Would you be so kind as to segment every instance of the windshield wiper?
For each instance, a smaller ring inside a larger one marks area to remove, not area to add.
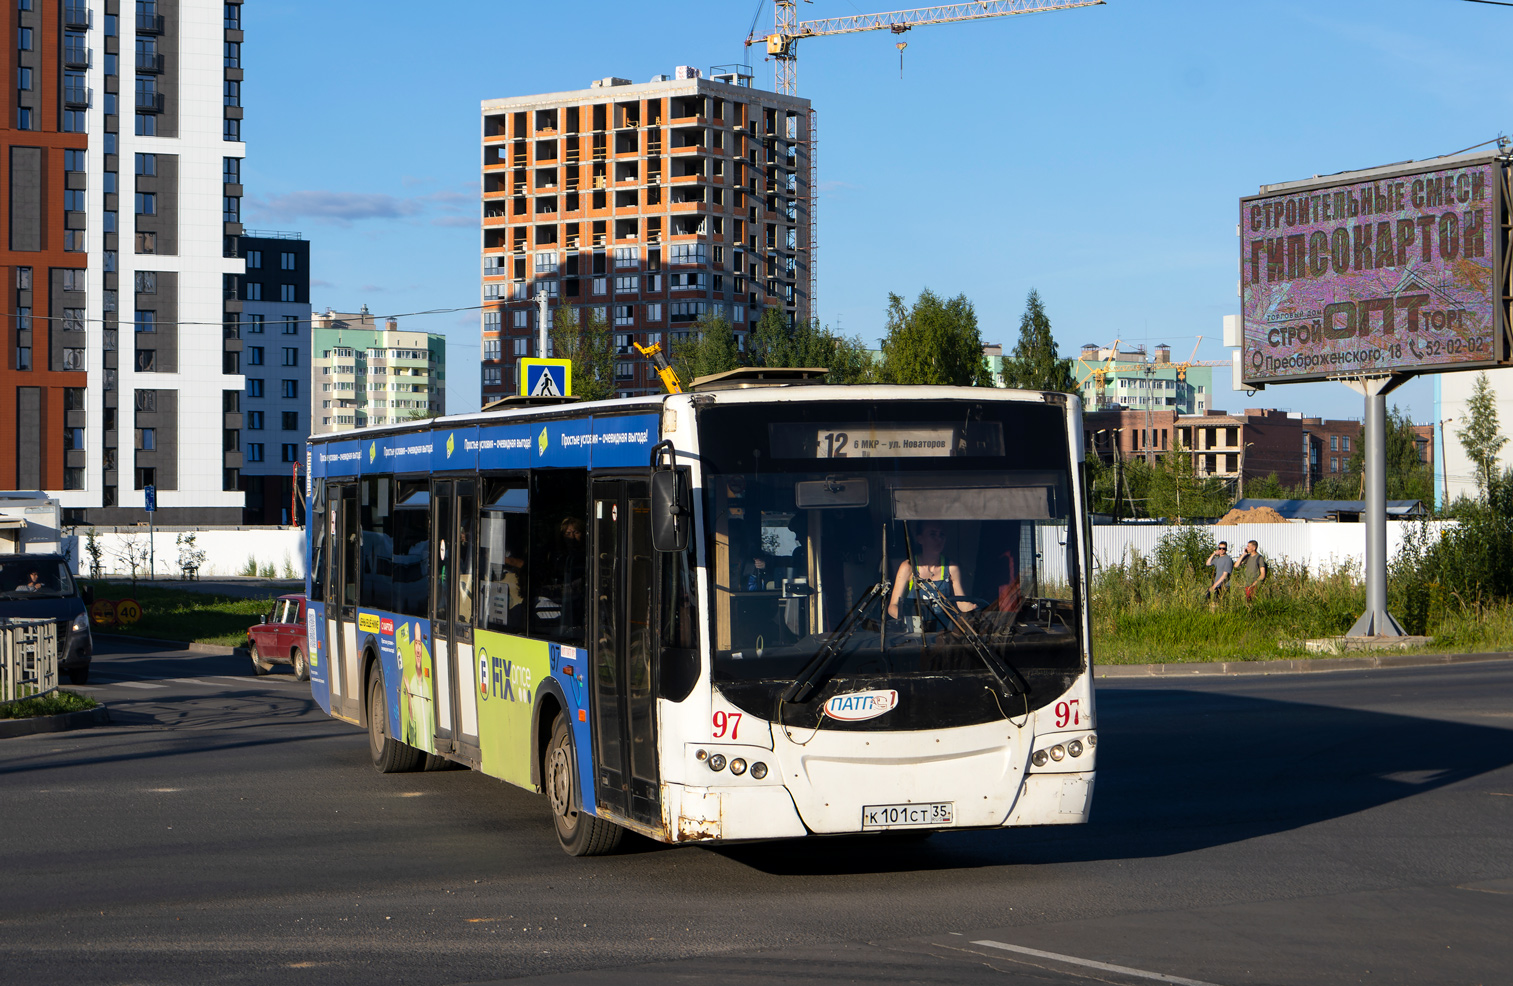
[[[934,583],[928,580],[915,580],[916,590],[926,603],[948,620],[966,640],[1006,691],[1011,695],[1029,693],[1029,685],[1014,668],[999,658],[964,617],[954,603],[950,603],[945,600]]]
[[[861,616],[874,598],[885,597],[891,589],[891,583],[884,580],[873,585],[844,617],[837,629],[815,656],[800,672],[782,697],[782,701],[790,703],[801,703],[808,700],[816,689],[822,685],[827,676],[826,671],[842,646],[861,624]]]

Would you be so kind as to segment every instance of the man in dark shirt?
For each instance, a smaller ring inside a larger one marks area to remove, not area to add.
[[[1256,591],[1267,576],[1267,567],[1264,558],[1259,554],[1257,541],[1251,539],[1246,545],[1242,556],[1238,562],[1241,572],[1241,578],[1245,585],[1244,592],[1247,603],[1252,602]]]

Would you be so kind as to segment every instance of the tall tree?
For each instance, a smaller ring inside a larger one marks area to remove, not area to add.
[[[781,310],[769,308],[763,314],[750,338],[748,353],[752,365],[766,367],[826,367],[829,371],[826,383],[843,384],[875,382],[876,373],[871,354],[860,339],[839,337],[813,321],[790,327]]]
[[[1029,292],[1020,325],[1020,337],[1014,348],[1012,359],[1004,361],[1005,382],[1007,386],[1031,390],[1075,392],[1077,388],[1073,372],[1073,360],[1059,358],[1050,322],[1037,291],[1032,288]]]
[[[910,308],[901,296],[890,293],[887,320],[887,336],[883,342],[882,380],[890,383],[916,385],[991,386],[991,381],[983,358],[981,338],[973,304],[962,294],[946,301],[926,288]]]
[[[710,375],[735,369],[741,365],[740,355],[730,323],[722,316],[705,314],[693,325],[687,339],[673,341],[672,347],[673,363],[685,386],[697,377]]]
[[[556,310],[550,333],[555,357],[572,360],[572,394],[584,400],[608,399],[615,396],[613,336],[604,318],[593,308],[576,309],[565,304]]]
[[[1455,433],[1460,442],[1477,469],[1478,490],[1485,499],[1488,495],[1497,476],[1497,455],[1508,440],[1500,431],[1495,395],[1485,372],[1479,374],[1462,419],[1466,426]]]
[[[1434,500],[1434,488],[1432,471],[1420,455],[1417,437],[1408,413],[1395,405],[1389,409],[1386,421],[1385,450],[1385,471],[1388,500],[1419,500],[1432,506]],[[1355,451],[1346,463],[1343,478],[1348,478],[1353,490],[1346,499],[1364,499],[1362,477],[1365,467],[1365,437],[1363,429],[1355,438]]]

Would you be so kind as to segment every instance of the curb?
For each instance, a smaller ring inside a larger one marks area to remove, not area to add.
[[[26,735],[66,731],[109,724],[110,718],[107,707],[100,705],[92,709],[50,716],[0,720],[0,738],[5,738]]]
[[[225,656],[237,654],[242,648],[229,646],[170,640],[129,635],[94,633],[93,638],[98,639],[155,646],[170,650],[184,650],[196,653],[212,654]]]
[[[1195,675],[1261,675],[1322,673],[1334,671],[1365,670],[1435,666],[1513,660],[1513,651],[1453,654],[1389,654],[1372,656],[1302,659],[1265,659],[1253,661],[1094,666],[1094,678],[1159,677],[1175,677]]]

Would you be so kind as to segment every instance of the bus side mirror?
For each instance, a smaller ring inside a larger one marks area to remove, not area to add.
[[[660,469],[653,472],[651,478],[651,531],[653,548],[663,552],[679,552],[687,549],[692,525],[692,512],[686,484],[686,474],[674,469]]]

